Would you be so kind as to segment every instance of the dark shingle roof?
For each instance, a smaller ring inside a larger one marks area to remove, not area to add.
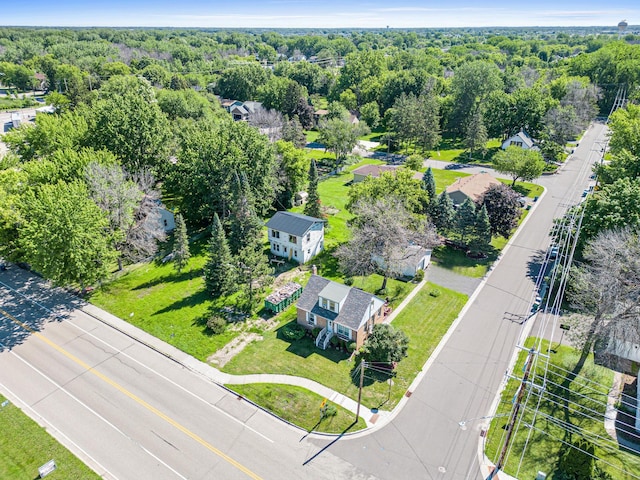
[[[283,211],[280,211],[275,213],[273,217],[266,223],[266,227],[276,230],[285,232],[297,236],[302,236],[311,228],[314,223],[323,222],[323,220],[301,214]]]
[[[370,307],[372,300],[378,298],[373,295],[355,288],[351,288],[343,305],[339,313],[332,312],[323,308],[318,305],[318,296],[323,289],[332,282],[325,278],[316,275],[312,275],[297,302],[297,306],[302,309],[336,322],[354,330],[358,329],[365,315]],[[378,304],[383,303],[382,299],[378,299]]]

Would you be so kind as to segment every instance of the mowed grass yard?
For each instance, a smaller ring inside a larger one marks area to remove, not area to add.
[[[245,384],[243,385],[229,385],[228,387],[278,416],[308,431],[331,433],[341,433],[347,431],[354,431],[366,428],[366,423],[360,416],[355,423],[355,415],[349,411],[332,402],[327,401],[326,406],[333,406],[336,410],[336,415],[321,418],[320,410],[324,397],[301,387],[278,384]]]
[[[549,353],[551,366],[546,378],[546,388],[534,419],[540,390],[535,389],[526,403],[521,407],[522,417],[519,428],[514,431],[511,452],[505,466],[506,473],[521,479],[534,479],[538,471],[546,472],[549,478],[560,478],[561,471],[566,470],[570,464],[589,463],[594,459],[564,443],[576,442],[586,436],[593,440],[593,455],[605,460],[596,462],[598,466],[610,474],[612,479],[627,479],[636,478],[640,469],[640,456],[627,452],[620,448],[605,430],[603,421],[608,394],[612,384],[613,374],[611,370],[594,364],[591,353],[578,373],[578,377],[567,386],[564,382],[568,371],[572,371],[578,362],[581,353],[569,346],[554,345],[550,354],[548,341],[543,341],[541,351],[545,354]],[[501,448],[509,413],[513,406],[512,402],[520,382],[511,378],[503,392],[496,414],[501,416],[492,420],[486,439],[486,453],[489,459],[496,461]],[[539,357],[530,377],[536,385],[542,385],[545,360]],[[521,351],[514,369],[514,376],[521,377],[527,352]],[[562,424],[569,420],[575,433],[569,437]],[[528,348],[537,345],[538,339],[530,338],[524,343]],[[590,472],[582,475],[562,478],[589,478]],[[520,466],[520,458],[526,446],[526,450]],[[584,445],[577,445],[584,450],[589,448]],[[530,424],[534,428],[525,428]]]
[[[409,356],[400,362],[391,389],[388,382],[388,375],[367,371],[363,393],[363,404],[370,408],[382,408],[390,410],[396,405],[467,301],[466,295],[427,283],[398,315],[391,325],[404,331],[410,339]],[[312,338],[308,337],[292,342],[285,340],[279,333],[280,328],[290,322],[295,322],[295,310],[291,308],[283,315],[278,329],[265,333],[264,340],[252,343],[230,361],[222,370],[228,373],[235,374],[262,373],[274,373],[300,376],[314,380],[356,400],[358,389],[358,377],[353,370],[359,363],[357,357],[350,362],[348,354],[334,349],[323,350],[316,348]]]
[[[53,480],[99,480],[100,476],[95,473],[64,447],[60,444],[42,428],[11,403],[0,408],[0,467],[0,478],[4,480],[34,479],[39,477],[38,468],[53,459],[56,463],[57,469],[46,478]],[[7,400],[0,395],[0,404]]]

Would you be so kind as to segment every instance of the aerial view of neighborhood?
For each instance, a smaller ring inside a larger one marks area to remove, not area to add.
[[[367,2],[240,0],[236,2],[62,1],[60,6],[38,0],[2,6],[0,14],[0,480],[100,480],[640,480],[640,7],[629,1],[488,2]]]

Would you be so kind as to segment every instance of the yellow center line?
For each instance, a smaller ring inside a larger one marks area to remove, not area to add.
[[[15,323],[31,333],[39,339],[59,352],[83,368],[136,402],[143,407],[168,423],[191,438],[241,471],[254,480],[262,480],[262,478],[243,465],[209,443],[205,440],[142,399],[105,375],[95,369],[83,361],[16,318],[4,310],[0,308],[0,313]]]

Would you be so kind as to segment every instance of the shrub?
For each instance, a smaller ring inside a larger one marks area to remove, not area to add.
[[[227,323],[226,319],[218,315],[214,315],[208,319],[206,323],[207,329],[211,332],[216,335],[223,333],[226,329]]]
[[[414,277],[414,281],[418,283],[422,281],[424,279],[424,275],[425,273],[423,269],[418,269]]]
[[[429,295],[433,297],[437,297],[440,296],[441,292],[439,289],[432,289],[429,293]]]
[[[331,345],[335,347],[338,346],[339,342],[339,338],[336,336],[332,336],[330,339],[330,341]]]
[[[306,333],[306,329],[300,325],[296,323],[289,323],[282,328],[282,334],[284,338],[291,341],[298,340],[302,339]]]
[[[321,331],[321,329],[317,327],[314,327],[311,332],[314,339],[318,337],[318,336]]]
[[[337,408],[333,405],[330,404],[325,407],[323,414],[324,417],[334,417],[337,413]]]
[[[344,284],[348,286],[352,286],[354,282],[353,278],[351,277],[346,277],[344,280]]]
[[[348,344],[347,348],[350,353],[351,353],[355,351],[357,347],[357,344],[354,342],[352,342]]]

